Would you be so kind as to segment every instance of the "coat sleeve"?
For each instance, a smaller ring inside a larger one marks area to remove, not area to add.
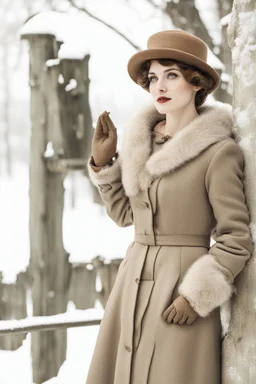
[[[107,213],[110,218],[120,227],[125,227],[129,226],[133,224],[133,214],[129,199],[126,195],[122,184],[121,175],[121,162],[119,154],[117,158],[112,165],[104,166],[99,171],[95,171],[92,166],[92,157],[88,160],[87,166],[90,179],[95,186],[97,187],[101,197],[105,204]],[[95,169],[98,167],[94,167]]]
[[[250,219],[245,197],[243,181],[244,173],[244,158],[243,153],[238,144],[233,140],[227,140],[216,152],[213,157],[206,173],[205,184],[216,222],[216,225],[211,234],[216,243],[209,249],[209,253],[201,257],[194,262],[187,271],[178,289],[180,294],[184,296],[195,310],[201,317],[205,317],[215,308],[221,305],[228,300],[235,291],[234,282],[235,277],[240,273],[253,251],[253,243],[249,225]]]

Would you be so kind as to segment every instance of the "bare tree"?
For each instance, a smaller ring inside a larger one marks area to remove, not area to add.
[[[82,12],[83,12],[95,20],[99,21],[101,23],[107,27],[115,32],[125,40],[137,50],[139,50],[139,47],[129,39],[129,38],[116,28],[111,25],[100,18],[94,15],[90,12],[88,10],[86,7],[81,7],[76,4],[75,0],[69,0],[70,4],[74,7]]]

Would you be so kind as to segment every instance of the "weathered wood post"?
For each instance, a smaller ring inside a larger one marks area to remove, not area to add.
[[[93,308],[95,304],[96,296],[96,270],[93,266],[89,261],[88,263],[72,263],[72,272],[69,293],[69,300],[73,301],[77,309],[84,309]]]
[[[99,256],[96,256],[92,261],[92,263],[98,274],[100,278],[102,287],[100,292],[97,292],[97,297],[103,307],[104,309],[105,307],[108,299],[115,282],[119,267],[122,260],[121,258],[113,259],[110,262]]]
[[[61,134],[56,96],[54,89],[48,89],[47,95],[45,86],[47,79],[52,74],[47,73],[46,60],[55,58],[57,54],[57,44],[53,35],[32,35],[21,36],[28,40],[30,45],[30,76],[31,98],[31,123],[30,164],[30,188],[29,192],[30,202],[30,274],[33,279],[32,286],[33,316],[51,315],[66,311],[69,271],[68,256],[63,247],[62,230],[62,218],[64,202],[63,173],[52,173],[47,167],[44,155],[49,141],[53,141],[57,146],[61,146]],[[66,330],[32,333],[32,348],[33,382],[41,383],[57,375],[59,369],[66,357]],[[50,113],[49,108],[56,108]],[[51,131],[54,125],[55,130]]]
[[[255,111],[256,89],[256,37],[255,33],[256,17],[256,7],[255,0],[240,1],[234,0],[231,20],[228,29],[229,42],[232,50],[233,68],[233,107],[237,125],[237,129],[240,139],[239,143],[243,150],[245,158],[245,192],[251,218],[251,229],[255,245],[256,243],[256,128]],[[238,275],[236,284],[237,294],[232,301],[232,315],[228,333],[223,343],[223,384],[256,384],[256,340],[255,336],[256,302],[255,298],[256,286],[256,261],[255,252],[242,272]]]
[[[2,274],[0,271],[0,320],[7,320],[14,319],[19,320],[27,317],[27,310],[26,299],[27,288],[28,284],[27,271],[25,272],[20,272],[17,277],[16,282],[12,284],[6,284],[2,283]],[[26,334],[13,335],[10,334],[1,336],[0,341],[0,350],[15,350],[21,346],[23,341],[26,337]]]

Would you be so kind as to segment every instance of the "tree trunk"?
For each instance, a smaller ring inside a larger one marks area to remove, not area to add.
[[[255,113],[256,85],[256,52],[255,48],[256,44],[255,25],[256,25],[255,6],[255,0],[242,1],[236,0],[234,2],[231,21],[228,28],[229,42],[232,50],[233,68],[233,85],[234,91],[233,102],[234,114],[238,125],[237,130],[240,145],[243,150],[245,158],[245,192],[248,206],[251,218],[251,227],[254,243],[256,240],[256,177],[256,130]],[[223,384],[254,384],[256,381],[256,352],[255,329],[255,303],[256,281],[255,277],[256,271],[255,252],[242,271],[239,275],[236,280],[237,295],[232,299],[231,316],[231,320],[228,333],[223,342]]]
[[[227,72],[229,68],[230,59],[227,50],[229,51],[229,47],[227,47],[225,36],[225,31],[222,32],[223,37],[223,41],[221,46],[216,46],[205,25],[195,4],[195,0],[190,0],[186,1],[167,1],[165,11],[168,16],[169,16],[176,28],[179,28],[194,34],[203,40],[208,46],[216,56],[226,67]],[[231,96],[227,89],[229,85],[224,82],[223,81],[216,91],[214,91],[213,95],[217,100],[228,103],[231,103]],[[222,71],[217,70],[220,76]],[[224,12],[221,7],[220,14]],[[225,0],[226,2],[229,0]]]

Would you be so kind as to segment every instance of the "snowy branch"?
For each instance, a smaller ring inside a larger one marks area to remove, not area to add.
[[[188,0],[186,1],[180,1],[176,2],[172,1],[166,2],[165,9],[161,6],[161,10],[168,15],[175,26],[177,28],[183,29],[193,33],[197,36],[204,40],[211,50],[214,52],[214,45],[211,37],[206,27],[201,18],[198,10],[195,5],[195,0]],[[160,8],[160,6],[151,0],[147,0],[151,5],[158,9]],[[215,55],[218,57],[218,54]]]
[[[124,39],[132,46],[137,50],[139,51],[140,49],[140,47],[139,47],[135,44],[125,35],[120,31],[108,23],[94,15],[85,8],[84,7],[80,7],[77,5],[76,5],[74,0],[69,0],[70,4],[75,8],[85,13],[92,18],[98,21],[107,27],[112,30]]]

